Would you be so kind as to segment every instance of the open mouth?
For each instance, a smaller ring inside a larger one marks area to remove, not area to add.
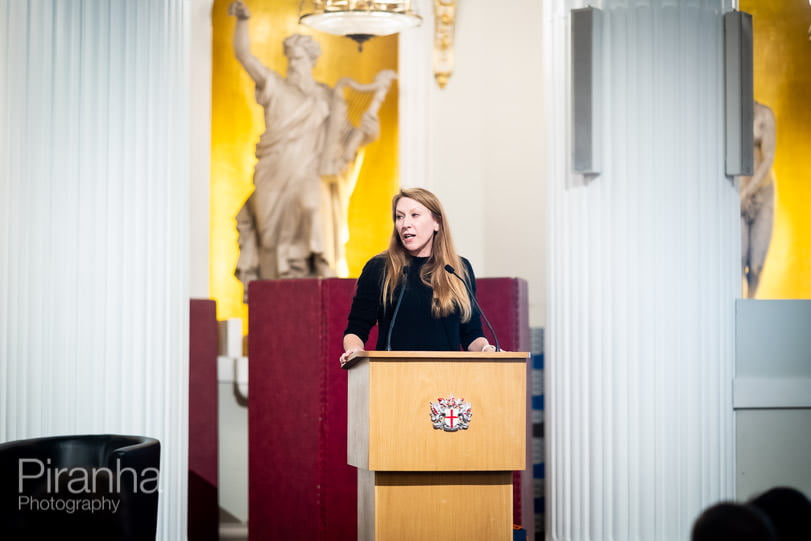
[[[402,235],[403,240],[408,240],[415,237],[415,234],[411,233],[407,233]]]

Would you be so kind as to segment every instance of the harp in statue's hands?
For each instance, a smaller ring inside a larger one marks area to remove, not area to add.
[[[324,150],[321,161],[321,174],[326,189],[324,208],[330,210],[323,221],[327,231],[324,239],[334,239],[334,246],[324,246],[326,260],[333,262],[337,276],[349,276],[344,248],[349,236],[346,216],[350,197],[355,187],[363,161],[363,151],[361,147],[375,140],[379,134],[379,122],[378,113],[392,82],[397,76],[393,70],[383,70],[378,73],[372,83],[362,84],[350,78],[341,78],[333,89],[332,102],[325,137]]]

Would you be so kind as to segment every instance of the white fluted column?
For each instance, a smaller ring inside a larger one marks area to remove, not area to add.
[[[731,396],[734,300],[739,290],[739,256],[738,195],[724,173],[722,15],[731,2],[723,0],[604,0],[600,5],[603,11],[602,174],[588,184],[571,172],[569,9],[584,6],[583,1],[555,0],[544,3],[545,116],[547,127],[547,180],[549,192],[549,314],[547,335],[548,537],[555,540],[685,540],[700,509],[721,499],[734,497],[733,418]]]
[[[398,105],[399,163],[400,186],[405,188],[418,186],[432,188],[432,118],[434,78],[432,68],[433,37],[434,29],[433,5],[430,0],[413,0],[418,13],[424,19],[419,27],[407,30],[398,34],[398,83],[399,101]]]
[[[0,0],[0,441],[61,434],[114,433],[154,436],[162,443],[159,540],[186,538],[189,224],[188,195],[188,0],[73,2]]]

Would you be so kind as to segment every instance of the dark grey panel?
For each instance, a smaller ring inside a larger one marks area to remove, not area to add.
[[[738,11],[724,14],[725,58],[725,141],[726,146],[725,165],[727,175],[752,175],[754,170],[753,159],[753,123],[754,119],[752,18],[750,14]]]
[[[599,103],[601,75],[601,37],[602,15],[599,9],[589,7],[571,10],[572,83],[573,163],[573,167],[576,172],[593,175],[600,173],[600,125],[601,113]]]

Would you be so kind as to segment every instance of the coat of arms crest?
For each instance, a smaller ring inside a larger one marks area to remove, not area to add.
[[[434,429],[441,429],[445,431],[455,431],[468,429],[472,414],[471,405],[462,398],[458,399],[451,395],[447,398],[438,397],[437,402],[430,402],[430,415]]]

